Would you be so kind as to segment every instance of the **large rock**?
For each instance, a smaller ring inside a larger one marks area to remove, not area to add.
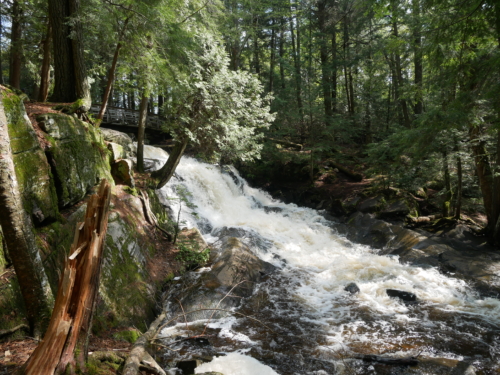
[[[1,97],[8,124],[8,130],[10,138],[17,179],[23,199],[23,204],[26,211],[32,215],[35,224],[39,224],[47,219],[52,220],[56,219],[59,213],[58,208],[58,201],[55,186],[51,177],[51,170],[45,154],[40,145],[31,123],[27,116],[22,99],[7,89],[3,89]]]
[[[127,159],[122,159],[114,162],[111,166],[111,172],[115,182],[118,184],[126,185],[133,188],[135,187],[135,183],[133,175],[133,164],[131,160]]]
[[[123,146],[117,143],[111,142],[109,142],[107,146],[108,150],[110,150],[110,161],[111,163],[120,159],[126,158],[128,156],[127,155]]]
[[[142,330],[147,328],[146,323],[154,319],[155,313],[155,305],[158,295],[157,285],[151,279],[151,258],[154,254],[155,250],[153,239],[145,230],[148,226],[143,213],[143,205],[140,199],[132,195],[123,194],[119,197],[112,195],[107,233],[105,241],[104,256],[99,289],[99,297],[93,326],[95,330],[104,329],[120,324],[137,326]],[[41,248],[44,259],[44,263],[52,287],[57,290],[59,276],[56,270],[61,269],[73,240],[75,227],[83,218],[86,208],[86,204],[82,204],[68,219],[65,223],[55,222],[41,229],[39,234],[43,236],[45,245]]]
[[[114,130],[105,128],[101,128],[101,131],[105,140],[109,142],[115,143],[123,147],[125,154],[125,158],[135,157],[136,153],[136,149],[130,136],[124,133]]]
[[[378,250],[379,254],[392,255],[397,255],[401,263],[409,263],[424,267],[435,267],[446,273],[450,273],[457,277],[464,279],[472,283],[482,295],[496,297],[500,296],[500,254],[493,249],[481,244],[481,238],[477,238],[467,231],[465,227],[459,226],[445,233],[435,234],[420,232],[408,229],[376,219],[372,215],[356,212],[350,216],[346,225],[337,226],[338,231],[352,241],[370,246]]]
[[[169,320],[183,314],[183,310],[187,313],[186,320],[191,321],[210,318],[213,314],[214,319],[226,316],[228,313],[221,310],[227,310],[239,305],[242,297],[248,297],[252,294],[255,284],[259,282],[268,274],[274,271],[275,267],[254,255],[251,250],[236,237],[227,237],[221,240],[222,244],[220,251],[215,251],[214,261],[210,271],[202,270],[202,272],[190,272],[183,277],[180,282],[171,288],[167,297],[165,307]],[[179,317],[179,321],[184,321],[184,317]],[[231,296],[224,297],[231,291]],[[219,310],[209,310],[215,308]]]
[[[42,115],[37,118],[41,127],[47,134],[46,138],[50,141],[51,145],[47,152],[48,159],[51,164],[56,184],[56,188],[60,207],[65,207],[80,201],[103,177],[112,182],[109,165],[109,154],[100,131],[89,124],[67,115],[50,113]]]
[[[388,203],[379,213],[378,216],[380,218],[388,219],[396,217],[404,217],[409,214],[410,214],[411,210],[410,206],[405,199],[400,198]]]

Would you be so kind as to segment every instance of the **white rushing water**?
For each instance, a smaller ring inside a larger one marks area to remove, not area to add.
[[[396,257],[380,256],[368,247],[355,244],[336,234],[331,223],[314,210],[276,201],[263,191],[249,187],[234,169],[229,173],[222,173],[219,167],[201,163],[192,158],[183,157],[176,171],[178,178],[174,178],[161,192],[167,197],[177,197],[180,184],[189,192],[189,200],[195,207],[190,208],[182,203],[182,220],[188,228],[202,221],[214,230],[205,232],[206,240],[210,243],[217,241],[216,230],[223,227],[236,227],[256,232],[271,244],[270,250],[252,248],[262,259],[279,267],[282,274],[294,280],[292,288],[288,290],[294,300],[302,305],[307,314],[298,318],[320,327],[325,336],[325,341],[318,345],[319,349],[330,350],[356,349],[379,344],[381,348],[389,342],[395,354],[397,347],[409,342],[424,342],[431,331],[440,330],[447,334],[462,329],[471,331],[470,335],[477,335],[464,319],[477,319],[497,327],[500,321],[500,300],[491,298],[481,299],[470,290],[465,282],[443,275],[433,268],[423,268],[401,264]],[[418,310],[389,297],[385,291],[389,288],[415,293],[421,302]],[[343,289],[349,282],[355,282],[361,289],[355,298]],[[167,156],[148,148],[146,157],[163,159]],[[439,354],[428,352],[429,356],[460,358],[452,353],[445,353],[442,349]],[[177,214],[181,200],[175,199],[169,201],[173,211]],[[459,314],[459,318],[449,318],[449,314]]]

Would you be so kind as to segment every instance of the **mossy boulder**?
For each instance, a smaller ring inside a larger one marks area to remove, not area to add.
[[[112,182],[109,164],[109,151],[106,146],[100,131],[89,124],[67,115],[50,113],[42,115],[37,118],[41,127],[46,133],[51,145],[47,152],[48,159],[52,166],[59,203],[59,207],[66,207],[80,201],[103,177]]]
[[[51,174],[51,170],[45,154],[40,145],[31,123],[26,113],[22,99],[11,91],[7,89],[3,89],[1,94],[1,98],[8,124],[8,129],[18,183],[23,200],[23,204],[26,211],[32,215],[35,224],[39,224],[48,219],[49,221],[57,218],[59,214],[57,201],[56,191]]]
[[[105,244],[103,265],[93,330],[97,332],[119,326],[135,326],[146,330],[146,325],[154,318],[155,308],[156,284],[150,280],[147,268],[149,259],[154,255],[154,248],[144,230],[146,225],[142,210],[142,204],[139,198],[126,194],[119,197],[113,195]],[[82,220],[87,204],[83,204],[71,215],[65,223],[57,222],[38,230],[38,236],[42,249],[42,255],[51,286],[56,290],[58,283],[58,270],[61,270],[72,243],[76,224]]]

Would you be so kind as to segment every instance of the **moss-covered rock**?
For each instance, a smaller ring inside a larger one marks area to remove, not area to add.
[[[154,318],[155,308],[156,285],[150,280],[147,268],[150,257],[154,255],[154,248],[144,230],[145,223],[140,199],[130,195],[126,195],[119,197],[113,196],[104,251],[104,257],[100,283],[98,304],[94,320],[94,332],[98,332],[113,327],[134,325],[142,329],[146,329],[146,324]],[[44,248],[44,264],[52,287],[57,288],[58,278],[58,272],[62,267],[73,240],[75,227],[83,218],[86,208],[85,204],[78,208],[68,219],[65,223],[56,222],[37,231],[39,238],[43,238]]]
[[[21,98],[6,88],[2,93],[2,99],[8,123],[8,129],[10,138],[17,178],[23,199],[23,204],[26,211],[32,214],[34,222],[39,224],[47,219],[51,220],[57,218],[59,214],[58,209],[56,192],[51,175],[51,170],[44,152],[40,146],[33,128],[27,115]]]
[[[66,207],[79,201],[103,178],[113,182],[110,172],[109,161],[109,151],[105,144],[100,131],[87,123],[83,122],[72,116],[50,113],[37,117],[41,127],[46,133],[51,145],[47,153],[49,160],[52,165],[60,207]]]

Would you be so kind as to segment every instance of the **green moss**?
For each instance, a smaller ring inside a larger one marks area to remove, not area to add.
[[[67,115],[59,114],[45,114],[46,124],[51,123],[50,128],[46,126],[51,146],[48,153],[53,161],[59,204],[62,208],[81,200],[103,177],[113,183],[110,170],[109,159],[109,151],[104,142],[100,131],[86,123]]]
[[[2,95],[2,101],[4,106],[8,124],[8,128],[16,174],[22,195],[25,210],[30,213],[35,213],[34,218],[36,224],[47,218],[56,219],[59,214],[57,204],[56,192],[49,164],[45,155],[39,144],[35,133],[30,122],[27,118],[23,103],[20,97],[7,90]]]
[[[134,344],[136,341],[141,335],[141,334],[138,330],[132,329],[128,329],[130,330],[125,330],[117,332],[113,336],[115,339],[125,341]]]
[[[133,188],[128,186],[124,186],[123,190],[129,194],[136,196],[138,196],[138,192],[137,192],[136,188]]]
[[[15,276],[9,279],[8,283],[0,285],[0,330],[10,329],[21,324],[26,323],[26,315],[24,303],[18,282],[17,277]],[[24,332],[19,331],[13,336],[9,336],[12,338],[16,338],[24,335]]]

